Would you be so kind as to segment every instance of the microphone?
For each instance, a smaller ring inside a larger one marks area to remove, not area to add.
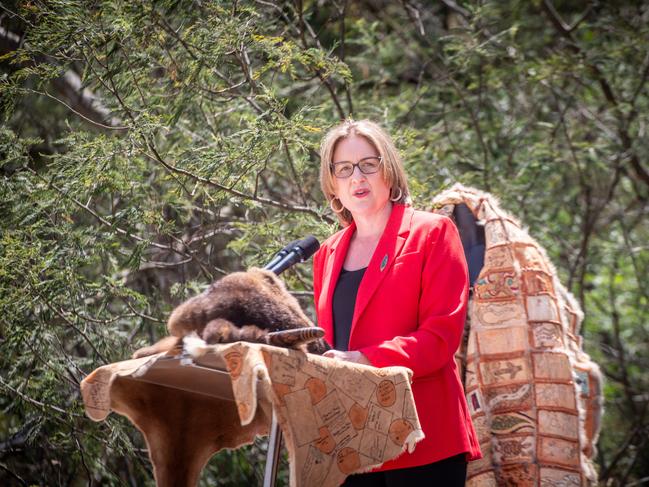
[[[303,262],[309,258],[318,250],[320,245],[317,239],[312,236],[307,236],[306,238],[290,243],[279,252],[278,255],[285,252],[279,259],[274,258],[263,268],[273,272],[277,275],[298,262]]]
[[[282,260],[290,251],[294,246],[300,242],[300,240],[294,240],[286,245],[280,251],[275,254],[269,263],[265,265],[263,269],[270,270]]]

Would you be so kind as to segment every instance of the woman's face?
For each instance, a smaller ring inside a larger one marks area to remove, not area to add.
[[[352,214],[355,220],[361,217],[370,216],[380,211],[389,203],[390,189],[383,178],[382,168],[372,174],[363,174],[358,166],[355,166],[351,175],[345,178],[338,178],[334,176],[334,185],[335,195]],[[356,163],[365,158],[379,156],[379,152],[368,139],[357,135],[352,135],[339,141],[336,145],[333,156],[333,164],[345,161]]]

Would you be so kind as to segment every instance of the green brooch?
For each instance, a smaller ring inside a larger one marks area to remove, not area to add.
[[[380,271],[383,271],[387,265],[388,261],[388,255],[386,254],[383,258],[380,265]]]

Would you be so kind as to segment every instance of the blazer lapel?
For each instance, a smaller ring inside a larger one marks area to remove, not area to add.
[[[370,261],[360,284],[357,296],[350,335],[350,339],[361,315],[384,278],[388,273],[396,258],[400,253],[410,229],[410,224],[413,213],[412,208],[401,205],[394,205],[393,209],[385,229]],[[338,273],[342,264],[347,248],[346,246],[342,257]],[[349,245],[349,239],[346,244]]]
[[[325,323],[319,325],[327,331],[325,338],[329,343],[334,343],[333,302],[333,297],[337,281],[340,274],[351,239],[355,231],[355,224],[353,221],[342,233],[339,239],[331,245],[330,252],[323,270],[323,285],[322,289],[326,291],[325,304],[323,310]]]

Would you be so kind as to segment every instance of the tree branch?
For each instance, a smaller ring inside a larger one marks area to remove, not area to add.
[[[153,145],[149,142],[149,148],[153,153],[153,155],[145,153],[148,157],[157,162],[170,171],[190,178],[194,180],[226,192],[245,200],[254,201],[271,206],[294,212],[306,213],[318,217],[322,216],[316,210],[305,206],[293,205],[270,199],[259,196],[255,196],[247,194],[230,187],[221,184],[211,179],[204,177],[198,175],[167,162],[162,158]]]
[[[111,111],[105,107],[100,98],[89,89],[84,87],[79,75],[68,69],[62,76],[51,80],[53,86],[63,98],[62,100],[46,93],[50,97],[61,103],[85,121],[105,130],[128,130],[117,117],[112,116]],[[14,52],[21,48],[27,48],[29,46],[21,45],[21,38],[16,34],[0,26],[0,56]],[[18,68],[50,62],[45,56],[36,56],[32,61],[18,64]]]
[[[623,149],[630,154],[630,165],[636,175],[645,185],[649,186],[649,173],[642,165],[637,154],[633,149],[633,143],[628,131],[628,127],[625,122],[625,118],[621,112],[619,104],[611,86],[605,78],[598,66],[589,62],[581,49],[572,36],[570,27],[565,23],[556,10],[550,0],[543,0],[543,8],[555,29],[560,35],[570,41],[567,45],[573,52],[579,55],[593,75],[601,88],[605,98],[614,110],[618,119],[618,134],[622,143]],[[648,73],[642,77],[649,76]],[[649,69],[648,65],[645,71]]]

